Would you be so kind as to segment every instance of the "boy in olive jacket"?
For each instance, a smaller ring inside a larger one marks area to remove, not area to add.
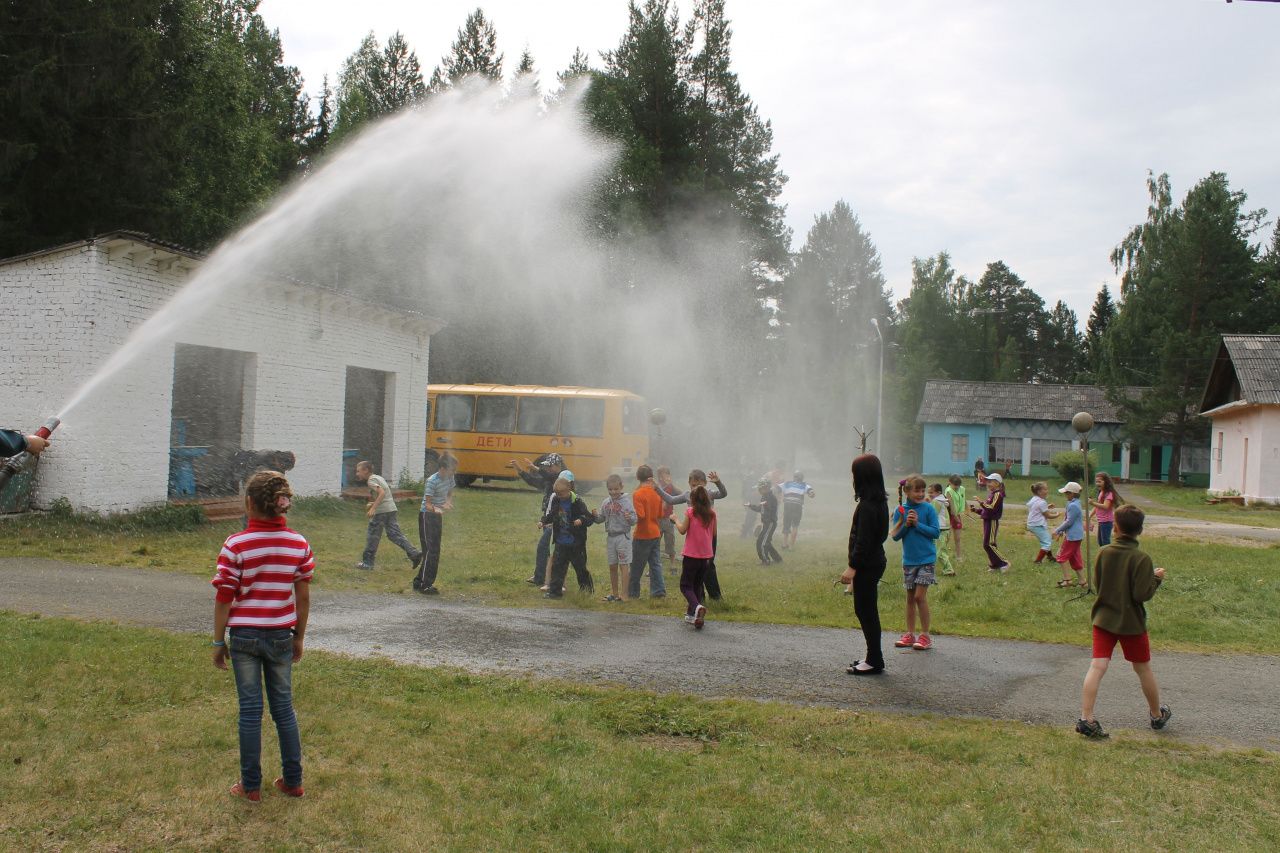
[[[1108,737],[1093,714],[1100,684],[1110,662],[1115,645],[1120,643],[1124,655],[1138,675],[1143,693],[1148,703],[1149,721],[1152,729],[1163,729],[1172,715],[1168,707],[1161,703],[1159,687],[1150,666],[1151,658],[1144,603],[1152,598],[1165,577],[1165,568],[1154,568],[1151,558],[1138,548],[1137,537],[1143,530],[1144,514],[1137,506],[1125,505],[1115,511],[1116,540],[1100,550],[1095,563],[1095,587],[1098,592],[1092,611],[1093,623],[1093,649],[1091,666],[1084,680],[1081,715],[1075,730],[1088,738]]]

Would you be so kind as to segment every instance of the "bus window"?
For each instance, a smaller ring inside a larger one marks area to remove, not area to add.
[[[547,397],[522,397],[519,404],[517,432],[521,434],[544,435],[553,435],[557,433],[560,414],[561,398]]]
[[[439,394],[436,399],[435,429],[441,431],[470,431],[472,427],[475,397],[470,395]]]
[[[623,401],[623,431],[627,434],[648,434],[648,421],[644,406],[644,400],[636,398],[630,398]]]
[[[563,402],[563,409],[560,430],[560,435],[579,437],[603,438],[605,403],[604,399],[574,398],[566,398]]]
[[[516,396],[479,396],[477,400],[476,413],[476,431],[490,433],[514,433],[516,418]]]

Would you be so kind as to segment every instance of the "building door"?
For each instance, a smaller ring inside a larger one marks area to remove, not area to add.
[[[376,473],[382,474],[389,482],[394,483],[396,472],[384,471],[384,437],[386,433],[386,417],[387,391],[390,374],[382,371],[348,366],[346,373],[343,446],[341,466],[343,488],[356,485],[353,477],[355,464],[361,460],[371,461]]]
[[[246,402],[252,408],[252,394],[245,391],[252,386],[255,363],[254,354],[226,349],[182,344],[175,345],[171,416],[169,498],[202,498],[238,495],[239,484],[235,469],[236,454],[243,449],[246,436],[245,420]]]
[[[1151,448],[1149,479],[1157,482],[1163,479],[1163,453],[1164,449],[1163,445],[1153,444]]]

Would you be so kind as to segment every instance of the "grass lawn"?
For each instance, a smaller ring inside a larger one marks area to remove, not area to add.
[[[1280,653],[1280,634],[1257,629],[1280,620],[1280,547],[1230,547],[1149,536],[1143,542],[1158,564],[1167,566],[1171,575],[1151,608],[1151,629],[1162,649]],[[609,585],[601,534],[591,531],[590,560],[598,595],[569,594],[562,602],[548,602],[523,580],[530,575],[537,534],[534,520],[539,496],[528,490],[475,488],[460,492],[456,510],[447,517],[439,586],[446,595],[482,603],[509,606],[560,606],[670,615],[684,608],[676,576],[667,574],[668,599],[643,599],[620,605],[599,601]],[[740,508],[725,500],[718,564],[726,599],[712,604],[715,619],[840,627],[853,625],[851,600],[832,585],[846,560],[849,501],[844,495],[822,501],[828,490],[806,512],[798,549],[785,552],[782,567],[762,568],[755,557],[753,540],[738,539]],[[1058,568],[1029,564],[1037,546],[1016,517],[1007,520],[1002,542],[1016,565],[1007,575],[988,575],[976,531],[965,531],[965,562],[932,593],[935,633],[1083,644],[1088,640],[1089,603],[1053,586]],[[0,556],[46,556],[72,561],[131,566],[209,576],[221,541],[239,526],[228,521],[182,530],[120,528],[120,524],[47,513],[4,521]],[[384,540],[374,573],[353,569],[363,546],[365,521],[360,505],[330,500],[305,500],[290,514],[291,524],[309,538],[318,557],[317,585],[326,589],[411,593],[409,565],[403,553]],[[887,630],[900,629],[903,620],[898,549],[889,543],[890,565],[881,588],[881,607]],[[400,519],[403,530],[416,530],[416,513],[405,505]]]
[[[484,677],[310,653],[295,670],[294,686],[303,739],[307,797],[293,802],[269,794],[255,807],[224,794],[238,774],[235,700],[231,676],[212,667],[202,639],[153,631],[0,613],[0,674],[7,696],[0,709],[0,837],[9,849],[648,849],[1075,849],[1276,849],[1280,844],[1280,801],[1259,792],[1274,789],[1280,766],[1272,753],[1200,748],[1149,733],[1118,733],[1108,742],[1086,742],[1069,730],[1001,722],[881,715],[743,701],[720,701]],[[269,718],[264,721],[264,776],[277,776],[278,752]]]

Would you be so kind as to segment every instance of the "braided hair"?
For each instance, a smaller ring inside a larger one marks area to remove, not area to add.
[[[246,496],[256,511],[263,516],[268,517],[282,516],[290,509],[293,492],[289,482],[281,472],[268,470],[255,473],[249,480],[246,486]]]

